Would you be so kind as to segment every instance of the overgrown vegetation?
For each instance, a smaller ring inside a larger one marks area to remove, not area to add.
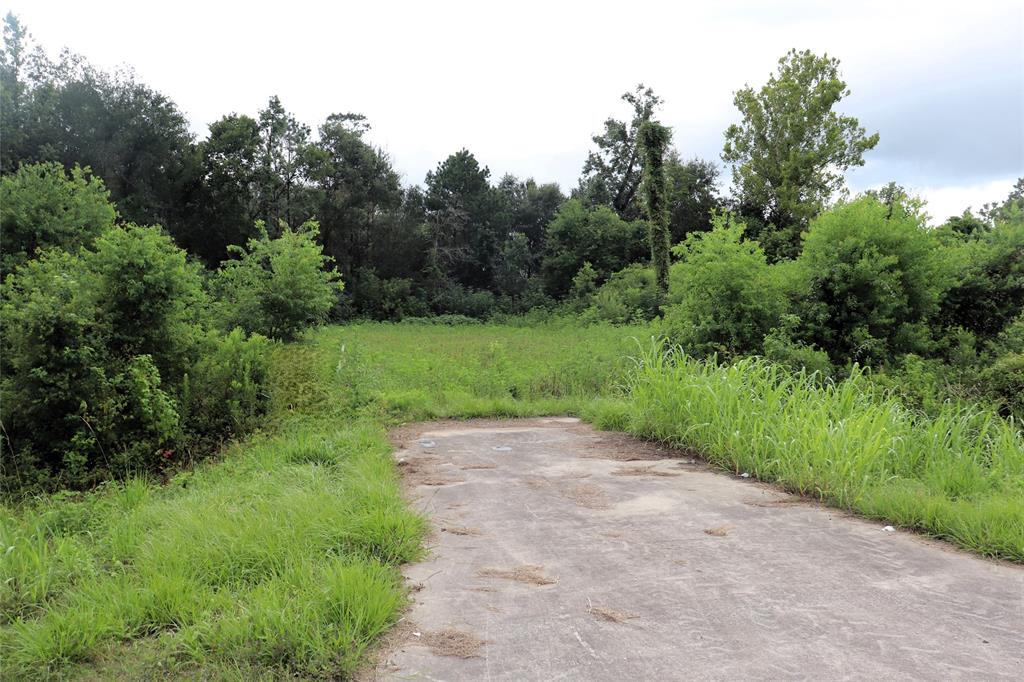
[[[79,494],[66,493],[0,509],[0,541],[7,550],[0,565],[0,675],[6,679],[64,673],[138,678],[168,673],[247,679],[261,675],[347,676],[354,670],[369,643],[396,619],[405,601],[397,565],[420,556],[425,521],[402,500],[384,428],[406,420],[440,417],[517,416],[572,412],[613,393],[627,366],[626,356],[640,328],[555,326],[525,327],[368,324],[324,329],[307,343],[279,347],[271,353],[270,407],[265,432],[224,452],[222,461],[179,472],[166,483],[141,476]],[[123,656],[127,641],[143,655]]]
[[[420,555],[426,522],[402,500],[384,429],[406,420],[578,413],[603,425],[699,450],[713,462],[860,513],[916,529],[990,556],[1024,562],[1024,178],[1005,201],[931,225],[924,204],[894,183],[852,198],[843,193],[843,170],[860,165],[879,139],[836,108],[849,93],[835,58],[791,50],[765,85],[735,93],[740,122],[726,130],[722,159],[732,165],[733,192],[719,197],[715,163],[683,159],[655,115],[662,100],[643,84],[623,96],[631,116],[607,119],[569,197],[556,185],[492,174],[465,148],[448,156],[417,186],[403,187],[387,155],[364,139],[370,125],[361,114],[331,114],[315,133],[273,96],[257,115],[225,115],[197,141],[174,103],[125,72],[108,75],[68,52],[53,62],[8,14],[0,63],[0,277],[0,487],[0,676],[144,678],[178,674],[209,678],[347,677],[406,603],[398,567]]]

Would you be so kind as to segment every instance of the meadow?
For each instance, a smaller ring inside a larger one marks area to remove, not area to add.
[[[192,469],[181,470],[166,480],[138,477],[82,493],[62,492],[1,510],[0,541],[5,551],[0,568],[0,677],[133,678],[170,674],[186,678],[349,677],[363,662],[373,642],[399,619],[407,596],[397,568],[421,556],[428,523],[401,495],[386,429],[405,422],[425,419],[577,414],[603,428],[622,430],[699,452],[711,462],[857,512],[941,537],[984,555],[1024,562],[1024,443],[1018,426],[984,411],[957,407],[932,418],[910,411],[857,376],[833,386],[752,358],[725,367],[702,363],[656,343],[652,326],[546,324],[535,327],[368,323],[320,328],[300,342],[273,346],[269,417],[261,431]]]

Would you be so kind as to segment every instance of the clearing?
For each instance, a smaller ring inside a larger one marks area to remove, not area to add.
[[[508,421],[441,422],[406,426],[392,435],[401,445],[396,454],[410,496],[435,526],[427,560],[404,567],[415,601],[382,650],[371,678],[450,680],[586,679],[591,680],[654,679],[930,678],[1017,679],[1024,660],[1024,567],[974,557],[949,546],[793,497],[764,484],[715,471],[697,459],[613,433],[597,432],[573,418]]]

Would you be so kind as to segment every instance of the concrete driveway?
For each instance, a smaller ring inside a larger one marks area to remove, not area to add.
[[[380,679],[446,680],[907,679],[1022,679],[1024,672],[1024,567],[979,559],[945,545],[796,498],[759,483],[713,470],[695,459],[623,436],[595,431],[571,418],[412,425],[395,434],[404,445],[396,454],[411,495],[435,524],[428,560],[405,568],[415,601],[368,676]]]

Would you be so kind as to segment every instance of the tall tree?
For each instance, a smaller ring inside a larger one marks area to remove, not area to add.
[[[318,191],[316,206],[325,253],[331,256],[339,266],[344,276],[350,276],[357,268],[375,266],[370,262],[372,242],[381,238],[385,224],[394,220],[402,202],[402,193],[398,174],[393,169],[388,155],[367,143],[362,137],[369,127],[363,116],[356,114],[332,114],[319,129],[319,139],[307,148],[305,160],[308,179]]]
[[[675,244],[684,240],[689,233],[710,230],[715,212],[723,206],[717,194],[717,185],[719,169],[714,163],[696,158],[684,162],[676,150],[670,149],[665,158],[665,166],[671,242]]]
[[[467,149],[451,155],[426,177],[427,232],[432,245],[432,258],[445,274],[464,286],[476,288],[488,288],[492,286],[494,261],[502,239],[499,215],[499,196],[489,182],[490,172],[487,167],[482,167]]]
[[[878,134],[867,135],[856,118],[839,114],[833,109],[850,92],[839,73],[839,61],[826,55],[820,57],[808,51],[792,50],[779,60],[778,70],[759,91],[747,86],[735,93],[734,102],[742,116],[742,121],[726,129],[722,159],[733,165],[733,179],[741,213],[762,222],[767,233],[754,235],[762,241],[770,257],[777,259],[795,256],[799,252],[800,235],[811,219],[820,212],[835,192],[843,187],[843,172],[852,166],[863,166],[863,154],[877,145]]]
[[[638,146],[638,133],[642,124],[650,118],[654,109],[663,102],[651,89],[639,84],[634,91],[624,93],[621,98],[633,107],[633,118],[628,122],[610,118],[605,121],[603,133],[591,137],[598,149],[590,152],[584,166],[579,185],[574,195],[580,198],[588,205],[608,205],[624,219],[631,220],[640,217],[640,208],[636,200],[641,181],[640,152]]]
[[[649,237],[652,265],[655,271],[656,282],[663,295],[668,291],[668,283],[670,239],[668,204],[666,194],[665,156],[671,136],[671,130],[656,121],[648,120],[641,125],[639,132],[639,146],[642,153],[644,208],[649,227]]]
[[[297,121],[294,116],[286,111],[276,94],[269,99],[267,107],[258,113],[258,126],[261,145],[258,168],[260,214],[273,232],[282,220],[290,225],[302,223],[309,216],[302,213],[298,206],[302,202],[303,154],[310,132],[309,127]]]

